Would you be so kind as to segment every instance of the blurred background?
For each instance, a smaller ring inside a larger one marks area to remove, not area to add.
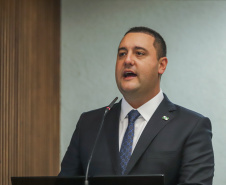
[[[0,184],[7,184],[10,176],[33,175],[58,175],[61,161],[69,144],[71,137],[81,113],[107,105],[117,96],[122,99],[115,82],[114,71],[118,44],[126,31],[130,28],[136,26],[147,26],[157,31],[162,35],[166,42],[168,50],[167,55],[169,62],[161,81],[161,88],[172,102],[201,113],[212,121],[214,153],[215,157],[215,170],[214,185],[226,184],[224,172],[226,165],[224,158],[226,151],[225,143],[226,119],[225,113],[226,109],[224,94],[226,94],[225,81],[226,35],[226,27],[224,23],[226,19],[226,1],[184,0],[177,1],[171,0],[142,0],[138,1],[132,0],[117,0],[113,1],[107,0],[31,0],[0,0],[0,21],[1,64],[0,129],[0,173],[3,178],[0,177]]]

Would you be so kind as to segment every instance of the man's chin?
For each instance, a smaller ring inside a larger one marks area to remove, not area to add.
[[[124,95],[129,94],[127,95],[132,94],[133,94],[137,92],[138,90],[138,88],[136,87],[124,87],[120,89],[120,92]]]

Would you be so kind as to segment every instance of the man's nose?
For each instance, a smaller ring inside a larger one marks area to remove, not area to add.
[[[130,53],[128,53],[126,57],[124,62],[125,66],[130,66],[134,65],[134,58],[132,54]]]

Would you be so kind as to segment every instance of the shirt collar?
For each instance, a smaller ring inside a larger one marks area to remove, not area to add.
[[[162,90],[160,90],[160,91],[157,95],[147,102],[138,108],[137,109],[143,118],[147,121],[149,121],[152,116],[159,105],[164,98]],[[126,118],[127,114],[132,110],[134,109],[124,98],[122,99],[121,108],[120,121],[121,121]]]

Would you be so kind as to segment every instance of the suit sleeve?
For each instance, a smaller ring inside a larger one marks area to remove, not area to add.
[[[212,145],[212,139],[211,124],[209,119],[204,117],[201,117],[197,122],[190,135],[186,141],[184,147],[182,159],[182,164],[181,168],[180,173],[179,185],[212,185],[213,176],[214,172],[214,157]]]
[[[81,163],[79,151],[79,132],[82,118],[83,114],[82,114],[78,122],[75,130],[72,137],[70,144],[68,148],[61,164],[61,170],[58,176],[75,176],[84,175]]]

